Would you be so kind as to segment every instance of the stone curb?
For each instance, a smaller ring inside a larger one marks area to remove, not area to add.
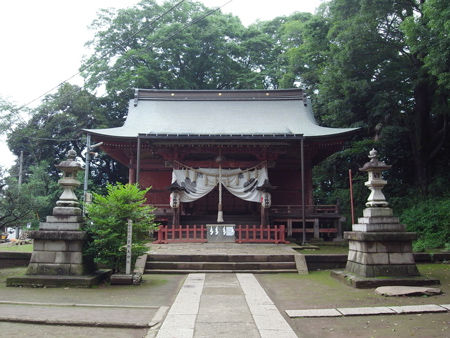
[[[103,322],[79,321],[50,320],[52,319],[40,320],[26,319],[18,317],[0,316],[0,322],[6,322],[23,323],[41,325],[59,325],[66,326],[89,327],[93,327],[116,328],[148,328],[150,327],[148,323],[145,324],[141,323],[125,323]]]
[[[450,312],[450,306],[447,304],[443,305],[427,304],[426,305],[404,306],[367,307],[351,308],[323,309],[290,310],[285,310],[286,314],[291,318],[309,318],[332,317],[366,316],[371,315],[388,315],[407,314],[430,313],[437,313]]]
[[[42,306],[66,307],[80,307],[105,308],[109,308],[140,309],[159,309],[161,306],[129,305],[121,305],[99,304],[88,304],[66,303],[54,303],[32,302],[27,302],[5,301],[0,301],[0,305],[19,305]]]

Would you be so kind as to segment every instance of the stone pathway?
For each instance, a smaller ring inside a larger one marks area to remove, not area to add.
[[[374,307],[336,308],[338,309],[317,309],[295,310],[287,310],[285,311],[290,318],[303,318],[326,317],[356,316],[379,315],[413,314],[424,313],[440,313],[450,311],[450,304],[439,305],[431,304],[426,304],[424,305],[392,306]]]
[[[209,274],[200,273],[196,274],[189,274],[167,315],[156,337],[160,338],[173,337],[179,338],[190,337],[240,337],[244,335],[249,338],[256,337],[297,337],[291,328],[253,275],[244,273],[232,274]],[[148,337],[156,333],[150,329]]]

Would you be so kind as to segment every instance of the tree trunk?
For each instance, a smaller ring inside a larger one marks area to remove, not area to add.
[[[431,150],[431,132],[430,128],[431,124],[431,90],[428,80],[423,78],[418,80],[417,84],[414,89],[415,105],[412,118],[411,139],[412,151],[414,158],[414,163],[415,181],[421,192],[425,195],[428,193],[429,174],[428,167],[429,167],[428,156]]]

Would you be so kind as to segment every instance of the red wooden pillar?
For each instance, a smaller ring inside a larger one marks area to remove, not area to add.
[[[175,226],[180,226],[180,207],[176,207],[178,208],[172,208],[173,211],[172,224],[175,228]]]
[[[261,216],[261,220],[260,223],[261,226],[265,226],[266,224],[266,208],[265,208],[261,205],[260,204],[261,214],[260,212]]]

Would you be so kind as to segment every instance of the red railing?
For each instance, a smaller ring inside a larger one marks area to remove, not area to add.
[[[173,242],[188,243],[202,243],[207,242],[206,235],[206,229],[205,225],[186,225],[184,226],[170,227],[162,225],[158,227],[157,236],[158,234],[157,240],[153,243],[160,244],[165,244]]]
[[[305,205],[305,212],[308,214],[337,214],[338,210],[337,205]],[[300,215],[302,211],[302,205],[272,205],[270,210],[271,214],[295,214]]]
[[[262,225],[256,226],[258,225],[236,225],[235,230],[237,236],[236,241],[238,243],[288,243],[285,239],[285,225],[262,226]]]
[[[335,228],[319,228],[319,233],[336,233],[339,231]],[[292,231],[294,233],[302,233],[303,231],[303,229],[301,228],[293,228]],[[313,233],[314,231],[314,229],[312,228],[306,228],[305,231],[307,233]]]
[[[285,225],[264,226],[250,225],[236,225],[235,228],[236,243],[288,243],[285,239]],[[162,225],[158,227],[157,236],[157,240],[153,243],[160,244],[164,244],[176,242],[181,243],[202,243],[207,242],[206,225],[186,225],[174,227],[170,227],[166,225]]]

